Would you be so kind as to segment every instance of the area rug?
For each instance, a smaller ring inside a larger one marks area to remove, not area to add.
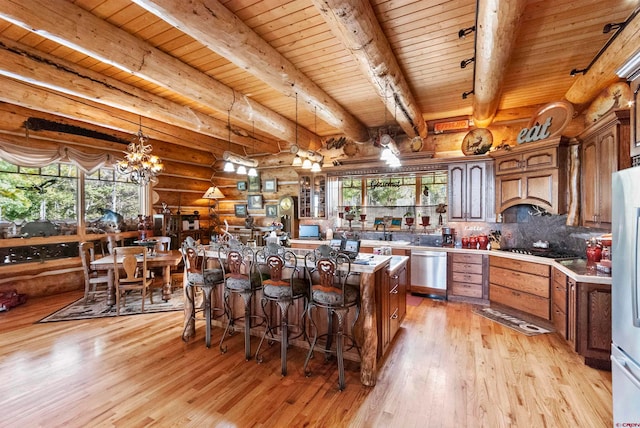
[[[106,303],[106,298],[102,296],[98,296],[94,301],[90,301],[85,306],[84,297],[43,318],[40,323],[63,321],[78,320],[117,316],[116,311],[116,306],[108,306]],[[153,300],[153,304],[149,303],[148,296],[145,300],[145,310],[144,314],[175,311],[182,311],[184,306],[183,288],[177,286],[173,291],[172,298],[166,302],[162,299],[159,291],[155,289]],[[141,297],[139,293],[134,293],[126,296],[126,306],[122,306],[120,310],[120,316],[142,314],[141,309]]]
[[[552,332],[552,331],[534,324],[530,322],[502,312],[492,308],[474,308],[473,312],[482,316],[528,336],[532,336]]]

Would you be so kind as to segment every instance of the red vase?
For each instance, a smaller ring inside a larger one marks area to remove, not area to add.
[[[469,238],[467,237],[462,237],[461,240],[462,248],[469,248]]]
[[[602,256],[602,251],[601,247],[597,246],[588,246],[586,250],[587,262],[588,263],[596,263],[600,261]]]
[[[479,248],[480,249],[486,250],[489,242],[488,237],[485,235],[481,235],[476,239],[478,240]]]
[[[477,249],[478,240],[476,236],[471,236],[469,239],[469,245],[471,249]]]

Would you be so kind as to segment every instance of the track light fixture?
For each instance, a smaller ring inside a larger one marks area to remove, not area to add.
[[[458,33],[459,38],[460,38],[464,39],[467,35],[475,31],[477,27],[473,26],[472,27],[464,28],[465,29],[460,29]]]
[[[466,59],[461,61],[460,66],[460,67],[464,69],[466,66],[475,61],[475,57],[471,57],[473,58]]]
[[[474,94],[474,90],[469,91],[465,92],[462,95],[462,99],[467,99],[468,96]]]
[[[603,28],[603,34],[606,34],[613,30],[618,30],[618,31],[622,30],[626,26],[626,22],[622,22],[618,23],[610,23],[606,24]]]
[[[575,69],[575,68],[571,70],[570,75],[570,76],[574,77],[578,74],[584,74],[589,70],[587,69]]]

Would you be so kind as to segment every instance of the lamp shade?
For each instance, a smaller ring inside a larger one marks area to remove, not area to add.
[[[207,199],[220,199],[225,197],[223,193],[221,191],[217,186],[210,186],[204,194],[202,198]]]

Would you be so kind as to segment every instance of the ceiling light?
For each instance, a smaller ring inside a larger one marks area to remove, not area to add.
[[[245,166],[243,165],[239,165],[236,172],[240,175],[247,175],[247,170]]]
[[[296,155],[293,160],[292,165],[293,166],[298,167],[302,166],[302,159],[298,156]]]
[[[158,157],[151,154],[152,146],[148,142],[148,137],[142,132],[141,123],[139,130],[128,146],[124,159],[117,163],[118,171],[123,174],[128,174],[131,181],[136,184],[142,185],[146,185],[151,181],[155,181],[157,175],[164,167],[162,163]]]
[[[464,69],[466,66],[473,62],[475,62],[475,57],[473,57],[461,61],[460,66],[460,67]]]
[[[463,40],[466,36],[467,35],[475,31],[477,27],[473,26],[471,27],[470,27],[459,30],[458,34],[459,38],[463,38]]]
[[[320,172],[321,170],[320,164],[318,162],[314,162],[311,167],[311,172]]]
[[[312,161],[307,158],[302,162],[302,168],[305,169],[311,169],[312,165]]]
[[[233,163],[229,161],[226,161],[224,165],[224,172],[233,172],[235,171],[235,167]]]
[[[258,175],[256,168],[253,168],[253,167],[248,170],[247,175],[250,177],[257,177]]]
[[[607,23],[603,28],[603,34],[609,33],[612,30],[618,30],[618,31],[622,30],[626,26],[626,22],[622,22],[620,23]]]
[[[628,78],[635,74],[640,68],[640,49],[632,55],[630,59],[625,62],[616,72],[617,75],[622,78]]]

